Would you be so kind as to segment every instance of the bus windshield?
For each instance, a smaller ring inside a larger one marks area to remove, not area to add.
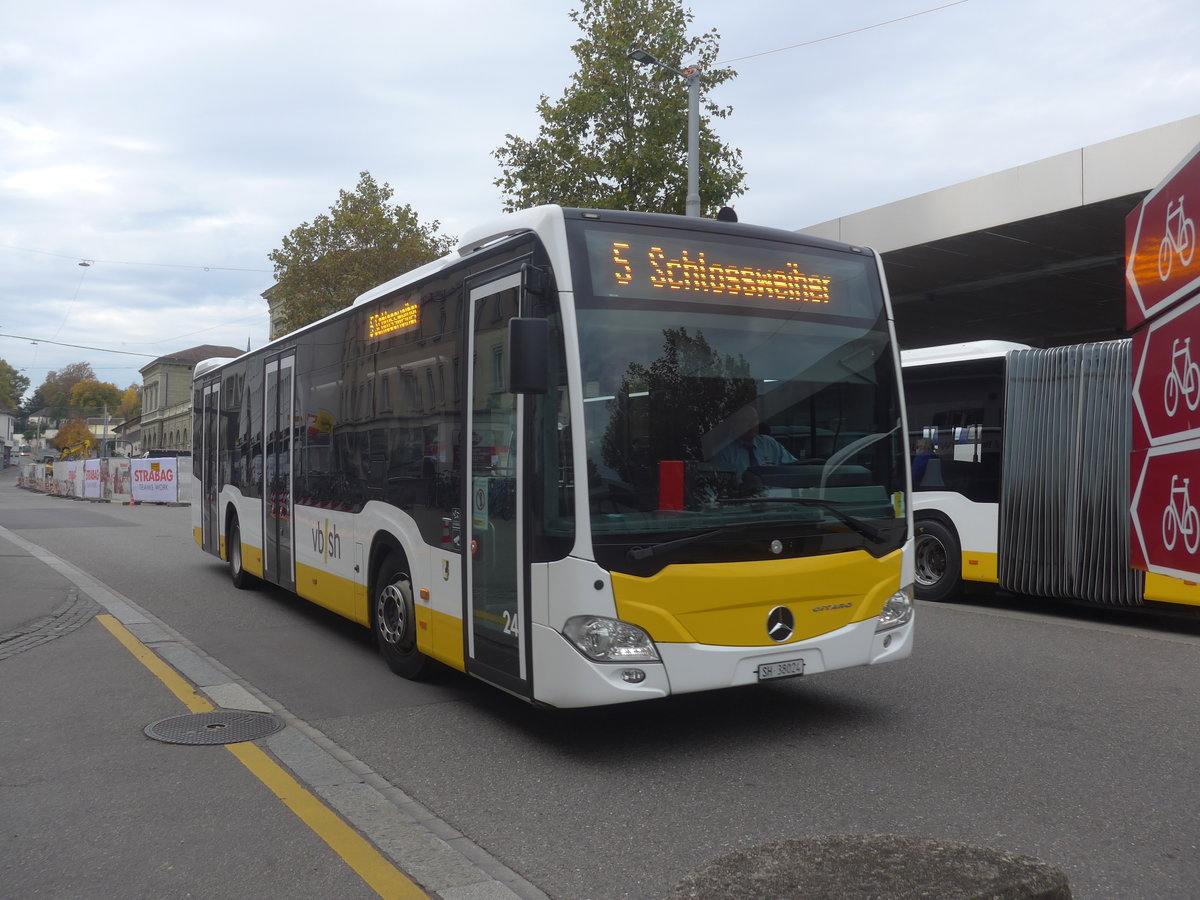
[[[616,570],[638,573],[672,562],[771,558],[772,554],[809,555],[861,548],[877,556],[898,548],[903,540],[904,449],[895,368],[874,258],[794,244],[745,251],[726,237],[597,227],[587,235],[589,286],[577,271],[575,286],[582,375],[591,530],[598,560]]]

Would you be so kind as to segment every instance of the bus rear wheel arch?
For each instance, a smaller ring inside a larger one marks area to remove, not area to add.
[[[961,547],[956,534],[951,527],[934,518],[917,519],[914,547],[915,594],[918,599],[936,602],[943,602],[956,599],[962,591],[961,569],[962,565]]]
[[[372,582],[370,622],[380,652],[389,668],[393,673],[412,680],[420,679],[429,660],[417,648],[417,626],[412,581],[404,556],[397,549],[383,555]]]

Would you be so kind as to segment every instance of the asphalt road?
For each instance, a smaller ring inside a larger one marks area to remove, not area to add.
[[[408,683],[389,674],[364,631],[273,589],[237,592],[219,561],[202,553],[191,540],[189,508],[85,504],[44,497],[44,503],[0,510],[0,524],[79,567],[147,609],[204,651],[344,748],[554,898],[650,898],[663,896],[685,873],[724,851],[805,834],[886,833],[959,841],[1037,857],[1067,872],[1076,898],[1195,898],[1200,880],[1200,776],[1200,628],[1196,621],[1081,614],[1042,603],[986,599],[966,605],[919,607],[915,656],[904,663],[632,706],[568,712],[533,709],[487,686],[445,670],[426,683]]]

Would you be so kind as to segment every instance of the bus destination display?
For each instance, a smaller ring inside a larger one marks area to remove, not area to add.
[[[628,241],[611,241],[611,248],[614,280],[618,286],[635,286],[635,279],[639,278],[654,289],[679,290],[691,292],[828,304],[832,277],[824,275],[807,274],[793,261],[784,262],[781,269],[745,264],[727,252],[725,260],[709,260],[704,250],[681,248],[678,255],[669,256],[661,246],[652,245],[645,252],[643,261],[638,259]]]
[[[368,321],[368,339],[376,339],[415,326],[419,323],[419,307],[414,303],[409,302],[398,309],[379,312],[371,314]]]
[[[777,244],[773,246],[707,239],[696,234],[680,240],[669,233],[600,229],[587,233],[588,260],[594,295],[612,298],[702,300],[748,303],[765,308],[778,303],[802,305],[810,311],[838,315],[863,315],[874,306],[869,302],[863,305],[857,294],[868,290],[865,269],[874,262],[869,258],[843,259],[822,249]]]

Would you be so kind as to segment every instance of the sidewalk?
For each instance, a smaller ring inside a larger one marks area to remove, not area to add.
[[[37,644],[73,630],[93,615],[98,607],[87,598],[80,598],[77,589],[68,579],[48,568],[44,563],[10,541],[0,541],[0,558],[3,568],[0,574],[0,660]]]
[[[100,896],[131,898],[436,898],[443,900],[510,900],[543,896],[429,814],[284,710],[272,709],[231,674],[129,600],[4,525],[23,528],[36,540],[50,505],[73,502],[20,491],[5,480],[0,487],[0,734],[0,896],[86,900]],[[240,709],[287,727],[260,740],[199,745],[165,742],[146,736],[145,728],[173,716],[189,724],[208,709],[225,718],[247,717]]]
[[[130,897],[255,897],[368,898],[378,896],[330,847],[266,789],[224,746],[185,746],[149,740],[142,729],[164,718],[189,712],[96,618],[107,613],[59,574],[0,534],[5,576],[0,582],[0,730],[6,737],[0,744],[0,882],[3,895],[59,898]],[[32,612],[34,618],[14,628],[15,620]],[[408,897],[426,896],[414,888]]]

